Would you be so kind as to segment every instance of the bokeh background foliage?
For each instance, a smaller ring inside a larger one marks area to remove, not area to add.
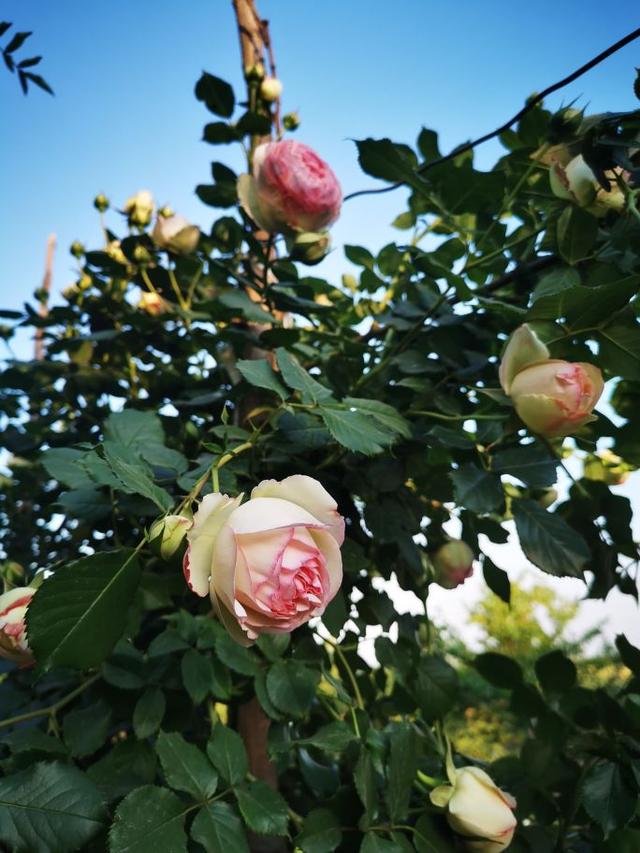
[[[589,123],[537,106],[501,137],[504,153],[487,173],[474,168],[472,150],[420,172],[441,155],[435,131],[422,128],[413,148],[384,139],[356,142],[360,166],[371,177],[409,187],[408,205],[397,215],[398,240],[381,248],[346,245],[343,252],[361,271],[334,283],[287,259],[285,247],[260,240],[237,204],[236,173],[223,162],[227,149],[271,130],[270,117],[214,75],[205,74],[196,86],[215,160],[196,193],[212,212],[196,251],[184,257],[158,252],[146,228],[129,228],[116,210],[103,213],[104,245],[78,252],[78,285],[63,304],[47,305],[44,291],[20,312],[2,312],[5,339],[25,328],[40,334],[46,358],[8,361],[2,373],[3,446],[10,455],[0,494],[5,576],[15,583],[52,569],[29,609],[28,630],[38,667],[7,670],[0,684],[3,732],[0,787],[0,842],[10,851],[150,851],[280,849],[445,853],[460,844],[427,798],[431,782],[444,779],[445,733],[453,738],[459,764],[476,762],[517,797],[519,824],[512,851],[625,853],[640,848],[636,809],[640,771],[640,652],[621,635],[615,655],[593,662],[562,636],[571,614],[510,585],[508,571],[482,555],[483,542],[505,542],[513,519],[523,551],[543,573],[584,578],[589,596],[604,597],[613,587],[635,597],[637,548],[630,532],[631,506],[603,479],[581,478],[553,505],[546,498],[568,453],[608,447],[630,466],[640,466],[640,342],[637,295],[640,284],[640,221],[631,196],[624,212],[598,217],[552,195],[544,155],[551,145],[568,144],[603,170],[632,162],[639,114],[601,115]],[[347,520],[343,588],[319,623],[284,637],[261,637],[254,648],[239,647],[184,585],[179,556],[164,562],[143,540],[153,519],[175,506],[221,459],[220,489],[235,495],[262,480],[304,472],[321,480]],[[597,362],[607,377],[609,409],[571,440],[547,442],[526,433],[498,384],[497,365],[507,336],[524,321],[530,323],[557,358]],[[475,657],[422,616],[399,615],[381,582],[392,577],[428,604],[431,553],[451,535],[460,535],[478,553],[490,592],[484,608],[485,652]],[[256,702],[267,733],[270,764],[257,765],[241,714]],[[382,626],[373,666],[356,653],[368,626]],[[138,307],[138,290],[160,293],[166,309],[157,315]],[[552,630],[526,624],[526,614],[540,604],[549,608]]]

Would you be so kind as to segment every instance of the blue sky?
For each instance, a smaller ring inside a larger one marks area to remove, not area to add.
[[[95,246],[101,237],[91,201],[98,190],[106,193],[117,207],[138,188],[151,188],[159,202],[169,204],[206,228],[215,214],[194,197],[193,186],[209,179],[209,161],[225,158],[230,150],[200,142],[206,111],[192,96],[194,83],[204,68],[231,81],[241,91],[239,51],[230,0],[191,0],[182,4],[161,0],[112,0],[108,3],[79,3],[75,0],[3,0],[1,17],[35,33],[20,55],[44,54],[41,71],[57,92],[55,99],[37,90],[23,98],[15,79],[0,68],[0,101],[4,115],[10,117],[1,141],[0,174],[2,197],[0,304],[18,307],[40,281],[47,234],[55,231],[59,240],[53,287],[58,291],[74,278],[67,246],[76,238]],[[314,146],[334,166],[346,193],[372,183],[359,172],[353,138],[386,136],[412,142],[423,124],[439,130],[444,150],[497,125],[521,106],[525,97],[559,78],[640,24],[640,13],[635,0],[619,0],[615,15],[604,15],[598,0],[539,0],[535,5],[502,1],[444,3],[433,0],[326,0],[322,3],[259,0],[260,12],[270,20],[279,73],[285,84],[284,109],[298,109],[303,123],[296,137]],[[594,111],[633,108],[632,80],[640,55],[640,42],[629,46],[554,99],[555,104],[578,97]],[[384,245],[395,234],[387,225],[403,207],[400,193],[348,202],[334,232],[334,244],[361,242],[373,247]],[[490,143],[477,154],[479,164],[489,167],[498,148]],[[338,250],[327,265],[328,274],[337,276],[344,262]]]
[[[54,274],[54,294],[73,280],[74,261],[67,249],[74,238],[97,247],[101,234],[92,201],[97,192],[105,192],[116,207],[142,187],[207,230],[216,213],[199,202],[193,191],[196,184],[208,182],[211,159],[225,160],[232,148],[212,147],[200,141],[207,110],[193,98],[193,87],[203,68],[228,80],[242,92],[238,41],[230,0],[138,0],[80,3],[75,0],[3,0],[1,17],[35,33],[19,56],[44,54],[40,70],[56,91],[55,99],[37,90],[23,98],[16,80],[0,67],[0,102],[5,121],[0,160],[0,307],[19,307],[40,283],[47,235],[56,232],[59,242]],[[325,0],[321,3],[286,0],[258,0],[262,16],[269,18],[286,110],[298,109],[303,123],[296,137],[315,147],[337,172],[346,193],[373,184],[359,169],[352,139],[370,136],[413,142],[423,124],[439,131],[443,151],[494,128],[519,109],[528,95],[559,79],[640,24],[638,0],[617,0],[614,14],[604,14],[600,0],[539,0],[534,4],[500,0],[441,2],[432,0]],[[553,108],[577,98],[593,112],[636,108],[632,87],[635,66],[640,66],[640,40],[624,49],[550,101]],[[402,192],[348,201],[333,231],[334,245],[360,242],[375,250],[397,235],[388,225],[402,207]],[[584,604],[585,625],[615,612],[618,630],[626,629],[631,640],[640,642],[637,610],[630,597],[611,596],[608,601]],[[440,610],[459,624],[482,587],[479,578],[462,589],[446,593]],[[500,564],[517,573],[531,571],[516,546],[508,546]],[[347,267],[338,248],[326,263],[326,274],[336,277]],[[489,168],[499,148],[490,143],[477,152],[478,164]],[[637,474],[618,491],[637,498]],[[572,581],[557,583],[571,597],[583,594]],[[111,212],[109,222],[118,227],[118,216]],[[30,348],[23,344],[18,351],[28,357]]]

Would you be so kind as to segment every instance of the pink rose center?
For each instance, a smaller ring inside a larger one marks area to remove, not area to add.
[[[587,373],[577,364],[568,364],[557,371],[556,378],[562,389],[562,398],[556,401],[569,419],[579,419],[591,411],[594,395],[593,383]]]

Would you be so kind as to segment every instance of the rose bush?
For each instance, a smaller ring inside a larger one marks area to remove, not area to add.
[[[282,481],[264,481],[254,488],[248,501],[242,505],[242,496],[234,499],[216,492],[204,498],[194,516],[193,525],[187,533],[189,545],[184,558],[184,572],[189,588],[201,597],[209,594],[219,618],[238,642],[254,641],[261,633],[288,633],[316,616],[320,616],[339,589],[342,579],[342,563],[339,549],[344,539],[344,521],[337,511],[336,503],[317,480],[304,475],[293,475]]]

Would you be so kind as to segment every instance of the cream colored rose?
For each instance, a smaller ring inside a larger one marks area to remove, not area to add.
[[[242,496],[233,499],[224,494],[216,493],[205,496],[194,516],[193,525],[187,534],[188,547],[183,564],[185,577],[191,590],[201,596],[210,595],[216,613],[231,635],[240,643],[249,644],[262,633],[289,633],[315,616],[320,616],[339,588],[342,580],[342,565],[340,546],[344,539],[344,521],[337,511],[337,504],[317,480],[303,475],[294,475],[282,481],[266,480],[254,488],[248,501],[242,504]]]
[[[140,190],[126,201],[123,210],[127,214],[130,224],[143,227],[149,224],[152,218],[155,207],[153,196],[149,190]]]
[[[196,249],[200,236],[200,231],[198,227],[189,223],[185,217],[178,214],[173,214],[168,216],[158,215],[151,237],[158,248],[170,251],[179,254],[188,254]]]
[[[455,783],[437,787],[430,794],[431,801],[437,806],[446,810],[447,821],[453,830],[464,838],[464,847],[473,853],[500,853],[510,845],[518,822],[512,810],[517,806],[514,798],[497,787],[489,775],[479,768],[471,766],[455,770]]]
[[[25,618],[28,605],[37,589],[30,587],[17,587],[4,594],[0,595],[0,658],[11,660],[23,666],[33,663],[33,656],[27,642]]]
[[[601,186],[593,172],[581,154],[572,159],[565,165],[558,161],[552,163],[549,172],[551,189],[557,197],[571,201],[579,206],[584,207],[596,216],[603,216],[611,209],[621,211],[625,206],[625,194],[618,184],[617,178],[626,179],[627,176],[621,168],[604,173],[611,186],[609,192]]]
[[[511,397],[515,408],[522,421],[533,431],[547,437],[561,437],[575,432],[581,427],[596,418],[592,413],[604,389],[604,383],[600,369],[588,363],[575,363],[550,358],[548,349],[538,338],[528,325],[524,324],[513,333],[505,349],[499,371],[500,381],[504,391]]]

